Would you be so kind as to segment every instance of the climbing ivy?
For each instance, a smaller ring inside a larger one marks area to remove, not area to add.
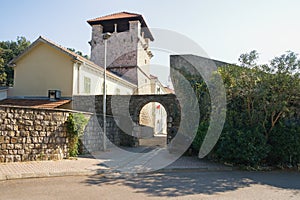
[[[82,113],[71,113],[68,117],[66,122],[68,135],[69,143],[69,155],[72,157],[77,156],[79,153],[79,138],[83,135],[86,124],[87,126],[88,120]]]

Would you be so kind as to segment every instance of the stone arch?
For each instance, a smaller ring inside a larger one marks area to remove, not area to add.
[[[107,128],[107,138],[116,145],[125,146],[138,146],[138,140],[134,133],[134,127],[130,125],[126,127],[128,132],[132,133],[132,135],[125,134],[124,130],[120,128],[117,122],[118,120],[126,124],[133,122],[138,125],[139,123],[139,114],[144,105],[150,102],[157,102],[164,106],[167,113],[167,143],[169,143],[175,136],[179,127],[181,119],[181,108],[177,97],[173,94],[165,94],[161,95],[114,95],[116,96],[107,95],[107,122],[109,126]],[[103,127],[103,95],[91,95],[89,96],[74,96],[74,106],[77,110],[89,112],[91,111],[95,112],[94,118],[94,122],[87,127],[101,139],[102,136],[98,129]],[[83,140],[84,145],[88,147],[89,151],[93,151],[99,144],[100,139],[94,139],[95,137],[89,133]],[[118,113],[112,113],[112,105],[117,112]]]
[[[180,105],[178,101],[176,96],[173,94],[167,94],[165,95],[135,95],[131,97],[130,102],[130,109],[129,107],[131,117],[133,121],[137,124],[139,124],[139,116],[141,111],[143,107],[149,103],[154,102],[160,103],[165,109],[167,113],[167,143],[171,143],[170,142],[175,136],[177,132],[178,128],[180,124],[181,115],[180,110]]]

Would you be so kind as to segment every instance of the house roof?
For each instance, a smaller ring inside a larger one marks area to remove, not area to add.
[[[140,17],[141,15],[139,14],[127,12],[118,12],[120,13],[115,13],[100,17],[94,19],[88,20],[88,24],[89,22],[90,24],[94,22],[96,22],[108,20],[118,19],[127,18]]]
[[[79,55],[72,51],[71,51],[64,47],[42,36],[41,36],[36,40],[28,47],[19,55],[9,62],[9,65],[13,65],[21,58],[25,55],[32,49],[40,43],[42,43],[41,42],[49,45],[57,49],[70,56],[75,60],[81,61],[82,62],[86,62],[91,64],[95,64],[94,63],[87,59]]]
[[[71,102],[71,100],[59,100],[55,101],[36,99],[5,99],[0,101],[0,105],[6,105],[23,106],[35,108],[48,108],[53,109]]]
[[[147,25],[142,15],[141,14],[126,12],[117,12],[119,13],[115,13],[108,15],[107,15],[92,19],[87,21],[92,27],[92,25],[101,24],[104,28],[107,26],[112,26],[118,22],[126,22],[133,21],[137,20],[140,21],[142,29],[143,27],[145,31],[145,37],[149,38],[152,42],[154,39],[154,38]]]
[[[49,45],[65,54],[69,56],[76,61],[78,61],[82,63],[87,63],[87,64],[95,69],[99,70],[103,70],[105,69],[101,66],[99,66],[93,62],[79,55],[72,51],[71,51],[64,47],[44,37],[41,36],[28,47],[19,55],[9,62],[10,67],[11,66],[14,66],[16,62],[17,62],[31,50],[35,47],[40,43],[43,43]],[[132,85],[132,83],[127,81],[128,80],[123,79],[107,70],[107,76],[114,79],[121,81],[125,81],[128,84]]]

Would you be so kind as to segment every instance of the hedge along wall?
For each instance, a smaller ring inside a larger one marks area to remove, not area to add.
[[[16,162],[23,161],[46,160],[56,160],[68,157],[68,141],[66,125],[66,121],[69,115],[73,111],[56,109],[38,109],[26,107],[8,106],[0,106],[0,162]]]

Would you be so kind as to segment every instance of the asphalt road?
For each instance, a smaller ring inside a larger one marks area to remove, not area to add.
[[[94,199],[107,200],[114,199],[118,200],[147,199],[228,199],[275,199],[282,200],[289,199],[300,200],[300,173],[294,172],[244,172],[234,171],[232,172],[200,172],[152,174],[125,177],[103,176],[93,176],[89,177],[85,176],[30,179],[4,181],[0,182],[0,199],[16,199],[20,200],[51,199],[61,199],[65,200],[70,199],[74,200],[79,199]]]

